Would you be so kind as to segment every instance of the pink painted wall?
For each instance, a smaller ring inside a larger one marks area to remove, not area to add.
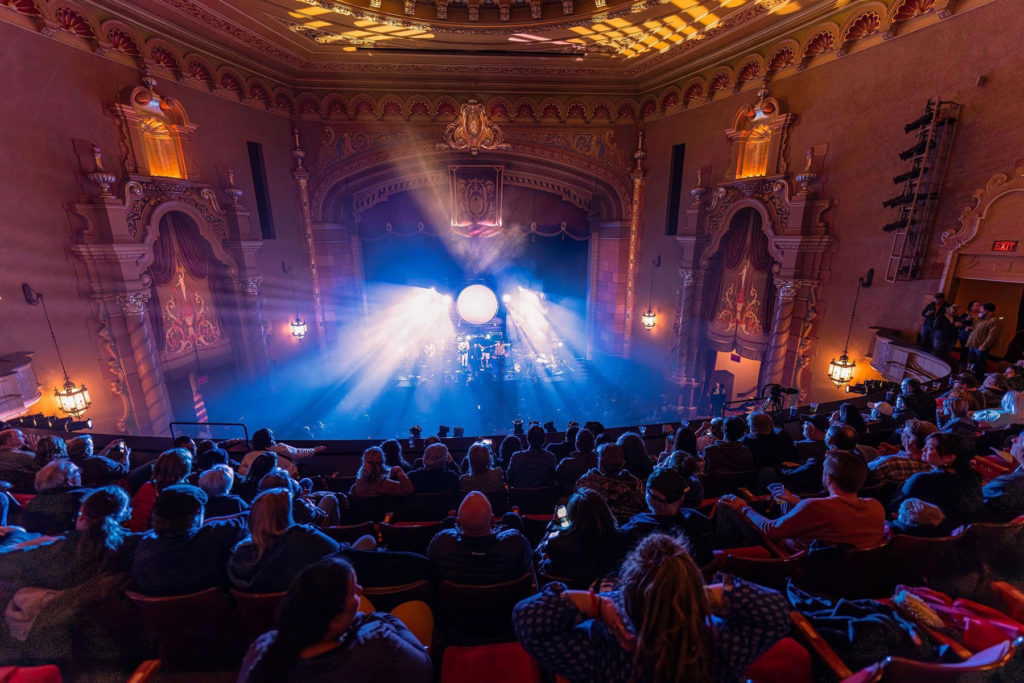
[[[769,92],[799,117],[792,130],[789,159],[791,174],[802,168],[805,148],[828,145],[820,180],[820,196],[833,199],[834,207],[824,215],[837,237],[837,252],[832,256],[831,279],[821,290],[819,334],[812,391],[820,401],[840,397],[825,375],[830,357],[841,353],[857,280],[871,266],[877,271],[873,287],[862,292],[849,353],[858,363],[858,380],[865,377],[872,324],[911,330],[917,326],[923,297],[938,289],[945,256],[933,248],[924,280],[888,284],[882,277],[893,240],[880,227],[895,218],[895,211],[881,207],[881,201],[899,193],[891,178],[909,168],[896,154],[914,143],[902,126],[920,115],[927,99],[937,96],[961,103],[964,107],[931,240],[936,246],[942,232],[958,225],[960,211],[971,204],[971,195],[995,173],[1012,171],[1024,158],[1024,128],[1020,127],[1020,77],[1024,56],[1015,48],[1024,32],[1024,14],[1015,0],[1001,0],[772,83]],[[664,236],[672,144],[686,143],[683,193],[684,214],[699,167],[712,166],[705,183],[723,182],[730,148],[724,134],[740,106],[756,101],[756,92],[749,90],[652,121],[645,126],[648,144],[646,222],[638,283],[640,293],[633,356],[667,358],[672,343],[671,324],[677,302],[678,248],[673,238]],[[645,307],[652,261],[662,253],[662,267],[656,273],[655,307],[660,324],[651,335],[640,328],[638,314]]]
[[[90,413],[100,430],[112,428],[113,398],[100,376],[97,345],[88,302],[80,296],[77,259],[67,250],[73,236],[63,204],[77,202],[97,191],[85,178],[73,148],[72,140],[96,141],[104,149],[106,167],[119,169],[119,135],[109,107],[123,90],[139,85],[137,70],[0,21],[0,59],[4,64],[0,112],[3,130],[0,145],[0,352],[35,351],[34,365],[45,398],[32,410],[54,414],[53,388],[63,380],[40,307],[27,306],[19,291],[23,281],[44,292],[69,373],[75,381],[88,384],[95,404]],[[300,273],[304,257],[299,236],[292,170],[290,124],[282,117],[168,80],[158,81],[157,92],[178,98],[198,128],[195,140],[202,181],[222,190],[216,166],[232,166],[255,230],[258,225],[246,140],[262,143],[278,239],[266,242],[262,251],[268,316],[272,324],[271,356],[279,360],[301,348],[285,329],[292,311],[290,290],[281,273],[280,259],[288,259]],[[300,281],[300,298],[307,288],[305,276]],[[309,306],[301,314],[311,319]]]

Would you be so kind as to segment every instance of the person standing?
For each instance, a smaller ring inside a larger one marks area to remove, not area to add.
[[[984,303],[979,314],[980,318],[976,324],[967,341],[969,353],[969,360],[973,367],[973,373],[980,382],[986,371],[988,356],[1001,335],[1002,329],[1002,319],[995,316],[996,306],[992,303]]]
[[[936,317],[945,307],[945,297],[943,293],[939,292],[934,295],[934,300],[928,303],[921,313],[923,319],[918,338],[918,345],[930,349],[932,346],[933,340],[934,322]]]

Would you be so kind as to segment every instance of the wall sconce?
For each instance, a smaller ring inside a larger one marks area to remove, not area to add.
[[[293,303],[295,307],[295,318],[290,324],[290,328],[292,336],[299,340],[303,339],[307,332],[307,324],[303,321],[299,315],[296,293],[295,292],[293,271],[291,267],[287,265],[285,261],[281,262],[283,272],[289,276],[291,285]]]
[[[647,311],[641,315],[641,323],[645,330],[650,330],[655,328],[657,316],[652,310],[653,294],[653,289],[655,274],[655,270],[660,267],[661,258],[660,253],[656,260],[652,262],[652,270],[649,297],[649,305]]]
[[[56,337],[48,314],[43,295],[30,287],[26,282],[22,286],[24,296],[28,304],[33,305],[41,304],[63,373],[64,383],[61,388],[55,388],[54,393],[59,409],[63,412],[77,419],[81,417],[91,405],[91,396],[85,385],[78,386],[70,378],[65,367]]]
[[[870,287],[873,280],[874,269],[869,269],[866,276],[859,279],[851,314],[847,337],[843,352],[837,361],[834,357],[830,362],[827,375],[837,388],[852,381],[856,365],[855,361],[851,361],[848,356],[848,347],[856,312],[860,289]]]

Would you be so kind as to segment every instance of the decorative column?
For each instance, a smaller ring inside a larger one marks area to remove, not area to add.
[[[146,311],[146,304],[150,298],[150,293],[147,289],[115,296],[115,301],[120,305],[132,355],[134,380],[138,382],[145,411],[136,411],[135,416],[144,432],[159,436],[169,434],[169,422],[174,420],[160,366],[158,353]]]
[[[644,134],[641,129],[638,136],[638,146],[634,156],[635,164],[630,176],[633,187],[630,228],[628,245],[624,327],[622,353],[623,357],[629,358],[634,312],[636,305],[636,283],[638,272],[640,241],[643,229],[643,216],[645,193],[645,173],[643,164],[646,154],[644,147]]]
[[[779,279],[775,281],[777,290],[772,328],[768,342],[768,348],[765,357],[765,367],[762,377],[763,384],[775,383],[779,384],[782,380],[790,340],[795,298],[798,290],[804,283],[790,279]]]
[[[264,317],[263,281],[261,277],[249,277],[242,282],[242,292],[252,299],[254,306],[244,306],[247,312],[243,317],[245,336],[249,339],[255,341],[255,353],[248,354],[252,360],[251,371],[254,377],[264,376],[268,374],[270,369],[269,352],[269,339],[267,333],[267,326]],[[271,375],[270,379],[272,384],[274,379]]]
[[[322,352],[326,350],[326,339],[325,318],[320,285],[316,247],[312,225],[309,192],[309,172],[304,166],[305,153],[300,144],[298,127],[294,127],[293,132],[295,144],[292,154],[296,161],[296,166],[292,175],[295,180],[298,194],[300,220],[302,225],[312,283],[314,316],[317,328],[319,347]]]

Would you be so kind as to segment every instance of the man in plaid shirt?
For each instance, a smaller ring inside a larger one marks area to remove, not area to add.
[[[916,473],[930,470],[931,466],[922,460],[922,452],[927,436],[938,431],[936,425],[922,420],[911,419],[906,422],[900,433],[903,450],[898,453],[880,457],[868,463],[869,475],[867,486],[873,486],[891,484],[901,484]]]

